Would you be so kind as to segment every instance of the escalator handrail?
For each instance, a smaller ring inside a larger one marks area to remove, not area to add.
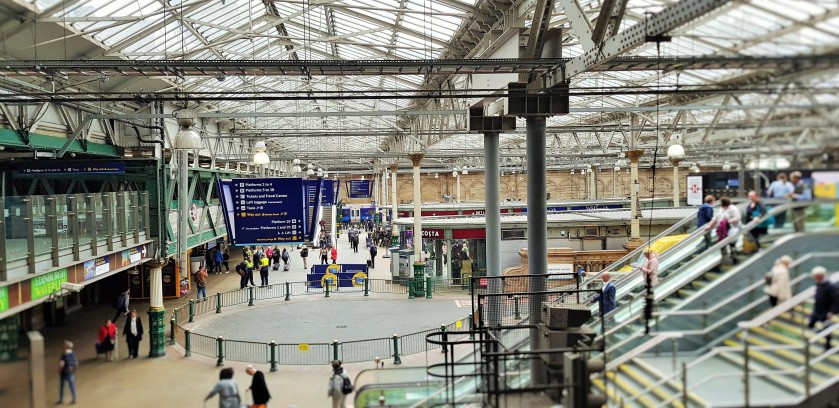
[[[725,317],[702,329],[685,331],[681,332],[685,336],[703,336],[731,321],[735,319],[740,315],[751,310],[757,306],[765,302],[761,299],[757,299],[745,307],[732,314]],[[614,349],[621,346],[626,343],[641,336],[641,333],[635,333],[610,348]],[[801,274],[790,282],[791,285],[798,284],[809,276],[808,274]],[[737,293],[725,299],[722,303],[728,304],[739,298]],[[625,325],[633,321],[640,319],[641,315],[639,314],[621,324]],[[607,331],[607,336],[618,330],[617,328]],[[756,283],[762,284],[757,286],[762,286],[763,283],[759,281]],[[598,335],[598,338],[603,337]],[[832,254],[830,256],[837,256]]]
[[[598,272],[591,277],[586,279],[586,281],[599,278],[603,272],[613,272],[621,267],[626,262],[635,258],[642,253],[644,246],[642,246],[631,251],[624,256],[602,270]],[[661,238],[669,236],[674,232],[688,224],[696,223],[697,213],[694,213],[678,222],[652,238],[650,242],[652,242]],[[718,204],[714,204],[714,208],[718,207]]]
[[[677,310],[653,313],[653,317],[682,316],[698,316],[709,315],[726,306],[735,300],[748,293],[765,285],[765,282],[757,281],[725,299],[709,309],[689,310]],[[839,251],[833,252],[821,252],[809,253],[795,260],[790,264],[790,268],[794,268],[813,258],[839,257]],[[808,276],[805,274],[801,274],[790,282],[791,285],[798,283]]]
[[[727,246],[734,243],[743,235],[749,232],[768,219],[792,209],[805,208],[812,206],[826,204],[839,204],[839,199],[813,199],[815,200],[789,202],[772,208],[768,211],[762,217],[756,218],[741,227],[736,234],[730,234],[724,239],[709,247],[703,252],[699,256],[707,254],[716,253]],[[696,235],[700,236],[710,232],[703,229],[697,229],[691,236],[683,240],[669,249],[668,252],[673,253],[687,245],[691,238]],[[640,269],[636,268],[619,282],[629,282],[641,273]],[[660,279],[659,285],[666,279],[678,274],[674,273]],[[623,307],[619,306],[608,314],[614,313]],[[600,304],[592,304],[595,312]]]
[[[782,309],[782,313],[788,312],[795,307],[805,302],[814,296],[815,292],[815,286],[811,286],[792,298],[772,309]],[[724,346],[722,347],[714,347],[712,351],[685,365],[685,370],[695,367],[713,357],[723,352],[730,351],[742,351],[742,348]],[[627,402],[633,401],[637,396],[642,395],[669,381],[678,380],[682,374],[682,370],[676,370],[670,376],[665,376],[647,387],[636,394],[634,398],[629,398]],[[807,341],[812,344],[836,331],[836,324],[832,324],[822,329],[819,333]],[[792,347],[788,345],[780,346],[763,346],[759,348],[762,350],[779,350]],[[839,281],[839,271],[830,275],[830,279],[833,283]],[[772,313],[764,313],[764,315],[774,315],[776,318],[781,313],[776,314]],[[714,374],[709,377],[718,376],[725,376],[728,374]],[[694,384],[694,388],[698,388],[701,383]],[[750,321],[740,323],[754,322],[758,319],[753,319]],[[655,336],[647,342],[656,340]],[[836,348],[827,351],[829,352],[834,351],[835,353]],[[749,328],[758,327],[749,325]],[[799,369],[804,369],[802,365]],[[738,376],[743,375],[740,372]]]

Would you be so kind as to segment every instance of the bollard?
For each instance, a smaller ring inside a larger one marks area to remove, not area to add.
[[[369,296],[369,280],[366,276],[364,279],[364,296]]]
[[[401,360],[399,354],[398,339],[398,335],[394,334],[392,338],[393,338],[393,347],[394,353],[393,355],[394,359],[393,364],[396,365],[401,364]]]
[[[249,289],[249,301],[248,306],[253,306],[254,304],[254,288],[255,287],[251,286],[247,289]]]
[[[520,299],[518,295],[514,295],[513,297],[514,303],[514,315],[516,319],[521,319],[520,308]]]
[[[432,299],[432,278],[427,276],[426,281],[426,299]]]
[[[277,344],[273,339],[270,343],[270,372],[276,372],[278,368],[277,367],[278,364],[277,359]]]
[[[415,299],[414,286],[414,278],[412,277],[408,279],[408,287],[409,299]]]
[[[219,336],[217,340],[217,357],[218,357],[216,365],[219,366],[223,366],[224,364],[224,349],[223,347],[224,341],[222,336]]]
[[[191,355],[191,341],[190,330],[186,329],[184,333],[185,333],[185,357],[190,357]]]
[[[221,313],[222,304],[221,299],[221,293],[219,292],[217,292],[216,298],[217,304],[216,309],[216,313]]]
[[[469,294],[470,296],[474,294],[474,280],[475,279],[471,278],[469,280]]]
[[[339,360],[339,351],[338,349],[340,344],[336,338],[332,343],[333,353],[333,360]]]
[[[285,283],[285,301],[289,301],[290,299],[290,283],[291,282],[287,281]]]
[[[446,354],[447,350],[447,341],[446,326],[445,324],[441,324],[440,330],[442,334],[441,339],[442,337],[442,341],[441,352]]]
[[[189,321],[190,323],[194,322],[194,303],[192,299],[190,299],[188,304],[189,308]]]
[[[175,345],[175,332],[176,322],[174,316],[170,321],[170,345]]]
[[[471,341],[475,338],[474,335],[474,321],[473,314],[469,312],[468,319],[469,337]]]
[[[330,288],[332,280],[333,279],[329,278],[325,280],[325,297],[330,297]]]

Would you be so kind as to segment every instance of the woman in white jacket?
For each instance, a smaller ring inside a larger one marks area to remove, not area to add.
[[[771,271],[766,276],[767,287],[763,290],[769,297],[770,306],[774,307],[779,303],[787,300],[792,297],[792,293],[789,275],[789,268],[792,262],[792,258],[786,255],[777,259]]]

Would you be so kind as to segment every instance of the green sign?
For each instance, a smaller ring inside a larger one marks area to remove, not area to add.
[[[38,276],[37,276],[30,281],[31,291],[31,300],[35,300],[44,297],[61,290],[61,284],[68,281],[66,268],[58,270]]]
[[[6,287],[0,287],[0,312],[2,312],[8,310],[9,306],[8,293],[8,288]]]

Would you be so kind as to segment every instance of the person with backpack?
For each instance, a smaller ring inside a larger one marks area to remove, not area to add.
[[[304,245],[303,246],[301,250],[300,255],[302,259],[304,267],[304,270],[308,268],[307,263],[307,259],[309,252],[308,246]]]
[[[197,289],[197,300],[200,302],[202,293],[205,301],[207,297],[206,291],[206,287],[208,276],[206,268],[202,268],[197,272],[196,272],[194,276]]]
[[[370,245],[369,249],[370,255],[370,266],[371,268],[375,268],[375,259],[377,255],[377,246],[375,245]]]
[[[76,404],[77,400],[75,384],[75,373],[78,366],[78,360],[73,350],[73,342],[65,340],[64,343],[64,352],[61,357],[59,362],[60,388],[58,404],[63,404],[64,396],[64,387],[65,383],[69,384],[72,397],[72,404]]]
[[[219,395],[219,408],[241,408],[241,398],[238,389],[238,384],[233,380],[234,368],[225,368],[220,371],[219,377],[219,381],[205,398],[205,401],[213,397],[217,394]]]
[[[703,250],[707,249],[712,245],[710,231],[710,227],[714,218],[713,204],[715,200],[714,196],[708,194],[704,199],[704,203],[699,207],[697,215],[697,228],[705,228],[705,233],[703,236],[703,240],[704,246]]]
[[[329,380],[328,397],[332,397],[332,408],[341,408],[345,407],[345,402],[347,395],[353,393],[353,386],[349,376],[343,368],[341,360],[333,360],[331,364],[333,369],[333,373]]]
[[[230,271],[229,264],[230,256],[228,252],[229,251],[224,251],[224,252],[222,256],[223,260],[223,264],[225,268],[225,273],[229,273]]]
[[[221,250],[217,249],[214,253],[214,268],[213,272],[217,274],[221,274],[223,272],[221,271],[223,260],[223,255]]]
[[[119,317],[124,314],[126,315],[129,313],[130,293],[130,287],[129,289],[121,293],[115,298],[112,306],[116,309],[115,317],[111,320],[116,323]]]
[[[289,259],[290,256],[288,251],[287,248],[284,247],[282,251],[281,258],[284,264],[284,267],[288,265]]]

